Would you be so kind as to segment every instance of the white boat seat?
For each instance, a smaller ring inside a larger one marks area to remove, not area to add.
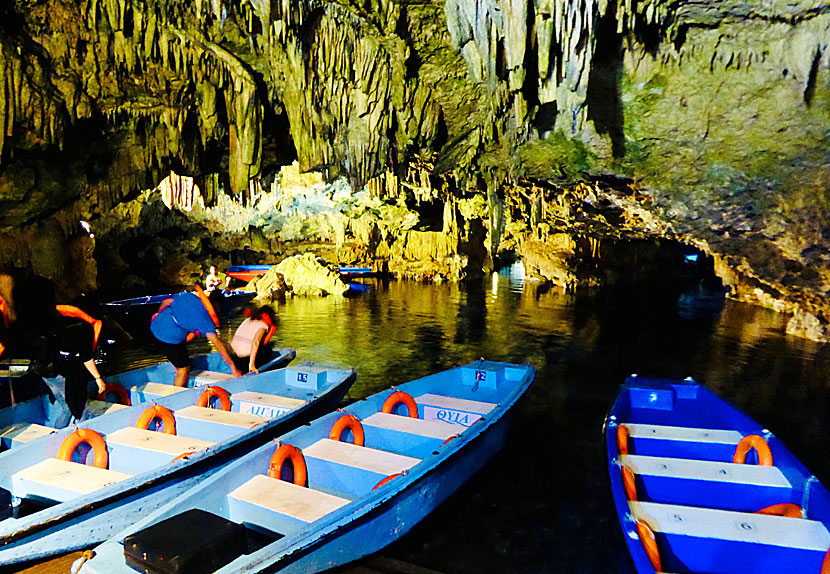
[[[174,456],[187,452],[193,452],[213,446],[213,442],[192,438],[132,427],[125,427],[107,435],[107,443],[115,450],[116,445],[126,446],[159,452]]]
[[[736,542],[742,542],[818,551],[824,556],[830,546],[830,533],[824,525],[818,521],[777,516],[665,504],[646,502],[631,502],[630,506],[634,519],[644,519],[654,531],[666,534]]]
[[[16,423],[10,426],[0,429],[0,438],[4,446],[10,448],[50,434],[56,432],[56,429],[38,424],[34,423],[20,422],[22,423]]]
[[[124,473],[69,461],[64,461],[54,458],[48,458],[11,476],[14,495],[20,497],[35,495],[54,500],[66,500],[82,494],[90,493],[120,481],[128,479],[131,475]]]
[[[777,467],[746,464],[734,464],[730,462],[721,462],[636,455],[623,455],[619,457],[621,464],[630,468],[635,475],[732,483],[744,485],[752,485],[785,488],[791,488],[791,484]]]
[[[172,384],[165,384],[153,382],[149,382],[131,387],[132,392],[142,393],[150,395],[162,396],[166,396],[187,390],[185,387],[178,387]]]
[[[266,508],[291,517],[306,523],[312,522],[349,503],[349,500],[313,489],[295,485],[295,484],[263,475],[258,475],[228,494],[230,498]]]
[[[402,432],[414,434],[442,440],[445,440],[458,434],[459,430],[458,426],[439,421],[417,419],[380,412],[371,415],[362,421],[363,427],[370,426]]]
[[[424,394],[413,398],[418,406],[422,408],[423,420],[433,420],[456,424],[464,427],[468,427],[480,418],[494,409],[497,405],[493,403],[489,403],[434,394]]]
[[[322,439],[302,450],[305,458],[315,458],[344,465],[358,468],[385,475],[396,474],[408,469],[418,463],[420,459],[362,446],[357,446],[351,443],[336,441],[329,439]]]
[[[115,403],[97,400],[87,400],[85,414],[89,416],[99,416],[110,412],[114,412],[130,407],[119,403]]]
[[[737,445],[743,437],[741,433],[734,430],[712,429],[641,424],[637,423],[625,423],[631,438],[645,438],[669,440],[714,443]]]
[[[276,418],[285,414],[305,404],[305,400],[251,391],[244,391],[235,393],[231,397],[232,401],[237,404],[240,413],[251,414],[271,418]]]
[[[194,381],[194,386],[199,387],[205,385],[212,385],[220,383],[229,379],[234,378],[232,374],[214,371],[204,370],[195,370],[190,372],[189,379]]]
[[[251,428],[268,420],[267,418],[250,414],[226,411],[193,405],[182,409],[176,410],[174,414],[177,422],[183,419],[190,419],[246,428]]]

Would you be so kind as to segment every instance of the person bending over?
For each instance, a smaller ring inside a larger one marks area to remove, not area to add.
[[[240,369],[255,373],[259,372],[258,368],[270,360],[272,353],[272,349],[269,342],[275,331],[278,320],[272,308],[268,306],[264,306],[251,310],[246,310],[247,317],[237,329],[231,342],[231,346],[236,356],[234,360]]]
[[[197,285],[197,292],[181,292],[163,301],[158,311],[152,318],[150,328],[153,335],[157,339],[165,354],[176,369],[174,384],[180,387],[186,386],[190,369],[190,361],[185,343],[198,335],[204,335],[211,343],[230,367],[234,376],[241,376],[242,372],[237,367],[217,333],[218,321],[215,311],[209,299]]]

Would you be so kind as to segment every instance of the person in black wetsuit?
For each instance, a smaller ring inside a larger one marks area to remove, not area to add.
[[[55,304],[54,284],[50,280],[38,277],[32,277],[17,282],[13,291],[17,321],[14,331],[20,349],[24,350],[32,362],[31,370],[43,377],[63,376],[65,383],[65,400],[73,417],[78,420],[82,418],[88,396],[88,383],[90,378],[94,378],[99,392],[104,392],[105,384],[93,360],[93,354],[101,324],[76,308]]]

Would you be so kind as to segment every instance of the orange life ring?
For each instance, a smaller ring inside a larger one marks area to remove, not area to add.
[[[759,466],[773,466],[773,459],[772,454],[768,445],[764,438],[756,434],[744,436],[737,446],[732,463],[743,464],[746,462],[746,457],[749,451],[754,448],[758,455]]]
[[[402,391],[395,391],[384,401],[382,408],[383,413],[391,414],[396,406],[400,403],[404,403],[408,409],[408,414],[410,418],[418,418],[417,406],[413,398],[408,394]]]
[[[300,449],[295,446],[288,444],[281,444],[275,451],[270,460],[268,476],[272,478],[281,479],[282,468],[285,461],[289,458],[292,462],[294,473],[294,484],[303,487],[307,486],[307,467],[304,458]]]
[[[231,400],[227,391],[221,387],[215,386],[207,386],[197,401],[197,406],[210,408],[210,399],[217,396],[220,400],[221,406],[221,410],[226,411],[231,411]]]
[[[617,440],[618,455],[628,455],[629,453],[628,447],[630,435],[628,427],[624,424],[620,424],[617,428],[616,436]]]
[[[830,574],[830,549],[828,549],[828,550],[823,561],[822,566],[820,573],[821,574]]]
[[[779,504],[775,504],[756,511],[755,513],[760,514],[771,515],[794,518],[804,518],[804,511],[799,505],[792,503],[781,503]]]
[[[84,442],[90,445],[94,454],[93,466],[104,469],[108,468],[108,450],[104,438],[94,430],[86,428],[76,430],[65,438],[59,448],[56,456],[59,460],[70,461],[78,445]]]
[[[344,414],[335,422],[331,430],[329,439],[337,441],[341,441],[343,432],[347,427],[352,431],[354,438],[354,444],[358,446],[364,446],[365,439],[364,430],[360,421],[355,416],[348,414]]]
[[[638,535],[652,566],[656,572],[662,572],[662,566],[659,551],[654,533],[650,526],[644,520],[640,519],[636,522]]]
[[[374,490],[380,487],[395,478],[395,477],[402,476],[402,473],[396,473],[386,477],[380,481],[374,486],[372,490]]]
[[[152,421],[157,418],[161,420],[163,424],[165,434],[176,435],[176,426],[174,414],[170,409],[160,405],[153,405],[145,410],[139,418],[136,424],[136,428],[147,429]]]
[[[105,390],[96,396],[97,400],[106,401],[106,398],[109,393],[114,393],[117,397],[120,404],[131,406],[131,402],[130,395],[122,385],[114,382],[105,383]]]
[[[626,495],[629,501],[637,501],[636,479],[632,470],[626,466],[622,466],[621,470],[624,488]]]

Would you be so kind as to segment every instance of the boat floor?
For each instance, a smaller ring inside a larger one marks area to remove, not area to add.
[[[406,562],[380,555],[374,555],[345,567],[329,571],[332,574],[442,574],[441,572]],[[0,574],[67,574],[72,564],[84,555],[84,551],[77,551],[36,563],[14,566],[0,567]]]

